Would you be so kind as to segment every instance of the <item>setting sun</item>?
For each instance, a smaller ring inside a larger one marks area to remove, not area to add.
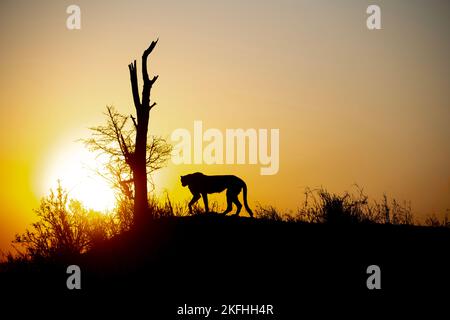
[[[113,209],[115,204],[115,196],[113,191],[106,180],[96,172],[103,169],[104,163],[96,154],[90,152],[80,143],[72,143],[70,146],[57,149],[49,154],[48,158],[42,166],[42,177],[38,178],[39,192],[42,195],[46,194],[50,188],[55,189],[58,180],[60,180],[62,187],[69,192],[69,197],[81,201],[85,207],[99,211],[107,211]]]

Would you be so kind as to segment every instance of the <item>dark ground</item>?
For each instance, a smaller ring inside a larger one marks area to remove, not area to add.
[[[87,254],[60,262],[38,264],[0,274],[2,293],[11,297],[53,299],[54,297],[78,309],[88,306],[111,312],[143,312],[146,319],[204,319],[200,316],[177,317],[177,307],[186,304],[194,306],[210,306],[220,309],[221,304],[273,304],[275,316],[211,316],[207,319],[299,319],[303,311],[309,309],[319,314],[337,306],[343,311],[365,306],[369,310],[382,310],[386,307],[411,308],[415,302],[438,298],[449,301],[450,275],[449,251],[450,245],[450,230],[445,228],[381,225],[338,225],[291,223],[211,215],[203,216],[163,218],[141,226],[139,232],[130,232],[98,245]],[[66,287],[66,266],[74,263],[81,267],[82,289],[69,291]],[[366,268],[373,263],[381,268],[381,290],[368,290]]]

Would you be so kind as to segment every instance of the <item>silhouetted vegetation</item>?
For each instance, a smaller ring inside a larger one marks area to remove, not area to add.
[[[124,214],[122,221],[127,223],[133,220],[134,200],[133,168],[134,162],[136,132],[137,128],[135,124],[130,124],[132,117],[128,117],[117,112],[112,106],[108,106],[105,113],[107,120],[105,125],[90,128],[92,132],[92,138],[83,140],[90,151],[96,152],[106,157],[106,164],[104,170],[98,170],[97,173],[106,180],[116,192],[120,208],[124,205],[133,207],[131,211],[127,210],[120,212]],[[149,136],[147,142],[146,158],[147,176],[147,182],[153,187],[152,174],[165,166],[171,155],[172,147],[164,138],[155,136]]]
[[[426,226],[435,227],[445,227],[450,228],[450,222],[448,218],[448,214],[447,213],[441,221],[435,214],[430,214],[432,215],[428,215],[425,220],[425,224]]]
[[[79,200],[69,198],[69,193],[58,183],[56,190],[50,190],[49,195],[41,199],[40,206],[34,210],[38,219],[23,234],[17,234],[13,242],[16,254],[8,253],[7,258],[10,262],[17,261],[52,259],[62,259],[87,252],[96,244],[130,230],[133,225],[134,209],[133,202],[127,197],[119,198],[115,209],[110,212],[99,212],[85,208]],[[154,197],[150,197],[148,208],[148,217],[157,218],[186,215],[187,205],[172,204],[168,196],[164,201],[160,201]]]
[[[86,209],[79,201],[68,198],[68,194],[59,183],[56,191],[50,190],[50,195],[42,199],[39,207],[34,210],[39,220],[32,224],[30,229],[28,229],[22,234],[17,234],[13,243],[17,245],[19,256],[33,259],[52,258],[70,256],[83,253],[90,249],[94,243],[107,239],[121,231],[113,216],[110,214],[102,213]]]
[[[148,149],[147,139],[149,119],[151,110],[156,104],[155,102],[151,103],[150,98],[152,88],[158,77],[149,78],[147,67],[147,59],[154,49],[158,40],[151,42],[150,46],[142,53],[142,78],[143,82],[142,97],[140,97],[139,93],[136,63],[136,59],[132,63],[128,65],[134,104],[137,117],[132,119],[136,130],[134,150],[124,150],[127,164],[130,166],[133,176],[134,194],[134,222],[136,223],[145,218],[145,215],[148,211],[147,171],[148,163],[147,153]]]
[[[130,230],[133,224],[133,202],[127,197],[120,198],[115,209],[107,214],[86,209],[79,201],[68,198],[67,192],[59,185],[55,192],[51,190],[49,196],[43,198],[39,207],[35,211],[39,220],[22,234],[18,234],[13,242],[18,250],[17,259],[37,259],[61,257],[85,253],[94,245]],[[258,206],[255,211],[257,219],[278,222],[340,225],[369,224],[419,225],[413,218],[410,206],[406,204],[402,207],[394,198],[390,203],[385,195],[382,202],[370,201],[361,188],[357,188],[357,193],[346,192],[342,195],[332,194],[323,188],[314,190],[306,189],[304,204],[294,213],[282,213],[272,206]],[[157,218],[178,217],[189,216],[187,204],[172,203],[168,194],[162,201],[154,197],[150,197],[148,208],[148,217]],[[441,220],[434,214],[425,218],[424,225],[432,227],[450,227],[447,217]],[[203,209],[198,206],[194,206],[193,215],[204,215]],[[211,202],[212,213],[220,211],[218,202]],[[10,254],[9,260],[14,259]]]
[[[315,190],[306,189],[305,194],[305,199],[304,206],[297,211],[298,219],[307,222],[330,223],[334,224],[363,223],[388,223],[413,225],[413,219],[410,206],[405,205],[401,206],[394,198],[390,205],[385,195],[382,203],[370,202],[367,196],[362,189],[356,186],[356,193],[346,192],[342,195],[333,194],[322,188]]]
[[[305,198],[302,206],[294,213],[287,213],[278,211],[274,206],[257,206],[256,213],[258,218],[277,221],[314,223],[343,224],[382,224],[405,225],[422,225],[440,227],[450,227],[447,215],[441,220],[435,215],[430,215],[422,222],[415,220],[412,212],[410,203],[404,202],[403,205],[393,198],[390,202],[387,196],[383,194],[383,200],[379,202],[375,200],[370,201],[368,197],[364,192],[362,188],[355,186],[356,192],[345,192],[341,195],[331,193],[323,188],[313,190],[308,188],[305,191]]]

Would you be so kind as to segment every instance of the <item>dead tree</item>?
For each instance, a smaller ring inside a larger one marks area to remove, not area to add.
[[[130,79],[134,103],[136,111],[136,119],[132,118],[136,129],[135,149],[132,155],[131,167],[133,175],[133,180],[135,193],[134,206],[134,220],[135,224],[140,222],[143,218],[148,210],[147,187],[146,155],[147,147],[147,137],[150,111],[156,104],[155,102],[151,103],[150,98],[152,86],[159,77],[155,76],[150,80],[147,69],[147,59],[155,47],[159,39],[151,43],[149,47],[143,52],[142,59],[142,74],[143,82],[142,97],[139,96],[136,64],[136,60],[132,63],[128,65],[130,75]]]

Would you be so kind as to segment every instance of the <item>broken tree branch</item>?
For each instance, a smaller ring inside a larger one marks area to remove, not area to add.
[[[133,99],[135,106],[136,110],[140,110],[138,109],[142,106],[141,105],[138,88],[138,82],[136,64],[136,60],[134,60],[134,62],[128,65],[130,74],[130,80],[132,88]]]
[[[137,118],[133,117],[133,115],[130,115],[131,118],[136,129],[137,129],[138,126],[137,125],[136,119]]]

